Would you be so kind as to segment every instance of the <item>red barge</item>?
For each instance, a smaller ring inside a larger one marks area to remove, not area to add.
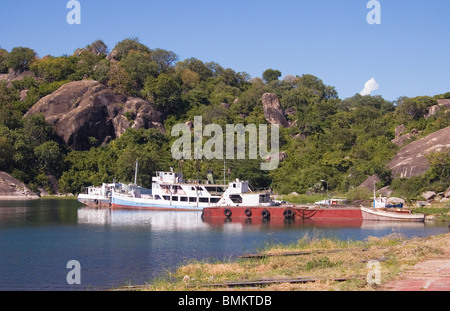
[[[363,219],[361,208],[357,207],[328,207],[328,208],[312,206],[282,205],[277,206],[257,207],[251,206],[213,207],[203,208],[202,218],[206,219],[218,218],[239,219],[244,219],[267,220],[274,219],[297,220],[323,220],[327,219],[332,220],[350,220],[354,219],[361,220]]]

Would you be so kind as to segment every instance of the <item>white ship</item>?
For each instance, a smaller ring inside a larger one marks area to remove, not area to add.
[[[113,182],[115,183],[104,183],[99,187],[91,186],[84,189],[83,192],[78,195],[78,201],[83,204],[89,206],[111,206],[111,199],[113,191],[119,191],[123,193],[138,193],[141,195],[147,195],[151,194],[151,190],[134,185],[129,185]]]
[[[129,208],[163,210],[202,210],[207,207],[240,206],[270,206],[274,204],[271,200],[269,191],[259,192],[255,192],[251,190],[247,181],[241,181],[237,179],[227,185],[216,184],[211,178],[206,183],[184,181],[182,173],[170,171],[171,172],[163,172],[159,171],[152,179],[152,185],[151,194],[143,194],[136,191],[124,191],[120,189],[113,189],[111,197],[111,204],[113,208]]]
[[[138,161],[136,161],[136,165],[135,176],[134,184],[127,185],[122,183],[115,183],[115,179],[113,183],[103,183],[101,187],[91,186],[81,190],[83,191],[78,195],[78,201],[83,204],[89,206],[99,207],[104,206],[111,206],[111,200],[113,191],[124,193],[129,193],[143,195],[151,195],[151,190],[137,186],[137,181]]]
[[[98,187],[93,186],[85,188],[78,196],[78,201],[83,204],[89,206],[107,206],[110,204],[112,191],[114,189],[122,187],[122,184],[118,183],[105,183]]]

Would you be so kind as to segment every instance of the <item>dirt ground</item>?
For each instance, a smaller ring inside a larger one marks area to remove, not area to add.
[[[446,236],[447,241],[444,254],[443,254],[438,257],[421,261],[405,272],[403,272],[399,278],[383,285],[380,289],[386,291],[450,291],[450,235]]]

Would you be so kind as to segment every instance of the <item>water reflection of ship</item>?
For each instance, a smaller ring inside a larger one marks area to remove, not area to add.
[[[121,210],[105,208],[91,208],[87,207],[78,209],[78,223],[81,224],[100,225],[123,226],[143,226],[147,227],[153,231],[202,229],[208,227],[208,225],[202,222],[199,212],[182,212],[135,210]]]
[[[211,228],[217,228],[238,231],[244,228],[257,230],[261,228],[281,229],[310,228],[354,228],[378,230],[391,229],[419,229],[424,228],[425,223],[405,222],[383,222],[365,221],[361,219],[328,219],[324,218],[302,219],[294,219],[272,218],[271,219],[238,217],[227,218],[213,217],[202,217],[200,212],[185,211],[160,211],[138,210],[120,210],[105,208],[91,208],[87,207],[78,209],[78,224],[101,225],[107,225],[119,227],[134,226],[140,226],[148,228],[153,231],[200,230]]]
[[[398,228],[399,229],[420,229],[425,227],[425,223],[423,222],[414,222],[392,221],[372,221],[368,220],[370,221],[363,221],[361,228],[364,229],[381,230],[393,228],[392,229]]]
[[[209,225],[219,227],[232,224],[244,226],[248,226],[277,228],[300,227],[311,227],[324,228],[328,227],[339,228],[361,228],[363,221],[362,219],[328,219],[324,218],[312,219],[295,219],[273,218],[268,219],[260,218],[250,218],[242,217],[224,218],[203,216],[203,221]]]

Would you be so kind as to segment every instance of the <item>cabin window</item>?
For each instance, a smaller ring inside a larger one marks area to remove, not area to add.
[[[159,195],[155,195],[155,199],[157,200],[161,200],[161,197]]]
[[[220,198],[210,198],[210,203],[218,203],[220,200]]]
[[[189,197],[189,202],[197,202],[197,198],[195,197]]]
[[[178,201],[178,198],[180,197],[176,196],[172,196],[172,201]]]
[[[234,202],[232,203],[242,203],[242,197],[239,195],[230,195],[230,199]]]
[[[182,189],[181,186],[177,185],[174,185],[173,188],[173,193],[177,193],[178,191]]]
[[[259,203],[267,203],[269,201],[266,194],[261,194],[259,197]]]
[[[170,196],[163,196],[164,200],[170,200]]]
[[[204,188],[209,192],[222,192],[223,194],[224,190],[223,187],[209,186],[205,186]]]
[[[208,203],[208,198],[199,198],[199,202],[204,203]]]
[[[189,201],[188,200],[188,198],[186,197],[180,197],[180,201],[185,202]]]

